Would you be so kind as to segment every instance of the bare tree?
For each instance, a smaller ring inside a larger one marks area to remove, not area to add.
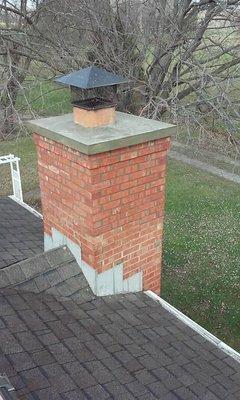
[[[216,1],[208,0],[196,1],[186,0],[166,1],[152,0],[148,1],[120,1],[110,2],[111,15],[107,9],[96,15],[94,6],[89,7],[89,2],[85,2],[85,11],[91,24],[92,59],[103,65],[128,74],[132,80],[131,90],[125,98],[123,107],[127,110],[145,115],[151,118],[162,118],[163,114],[173,116],[175,121],[180,121],[186,124],[193,123],[203,130],[210,124],[214,132],[218,127],[225,134],[231,142],[239,144],[239,104],[238,97],[240,72],[239,68],[240,54],[240,41],[237,26],[239,19],[239,1]]]
[[[1,60],[1,79],[2,83],[1,92],[1,103],[3,114],[3,123],[1,127],[1,136],[14,132],[15,125],[15,113],[14,111],[19,90],[26,76],[33,57],[32,52],[29,51],[28,34],[37,19],[38,4],[36,4],[29,14],[27,8],[27,1],[23,0],[19,3],[14,4],[4,0],[0,6],[1,14],[1,28],[0,32],[1,44],[0,48]]]
[[[239,98],[238,94],[240,78],[239,0],[101,0],[67,0],[45,0],[27,6],[26,1],[14,6],[6,1],[1,1],[2,19],[7,29],[0,27],[1,53],[5,58],[2,66],[5,73],[4,82],[5,97],[9,101],[3,104],[5,112],[10,103],[15,108],[17,92],[29,72],[34,61],[44,66],[50,76],[58,72],[66,72],[89,63],[93,63],[128,76],[131,83],[121,96],[120,107],[127,111],[153,118],[170,118],[181,125],[194,126],[201,132],[206,130],[219,140],[219,131],[228,138],[229,142],[239,145]],[[9,113],[15,114],[10,106]],[[24,70],[24,74],[19,73]]]
[[[17,111],[16,104],[19,93],[25,96],[23,85],[27,77],[32,73],[34,81],[39,78],[35,73],[39,69],[44,77],[44,71],[50,77],[57,73],[64,72],[70,68],[77,66],[77,54],[72,54],[69,44],[70,40],[70,33],[65,32],[66,37],[62,41],[63,25],[58,21],[57,6],[56,0],[53,8],[53,2],[37,0],[33,1],[27,0],[23,0],[14,2],[3,0],[0,3],[0,59],[1,93],[0,98],[1,122],[0,137],[11,137],[18,131],[21,120],[21,116]],[[29,103],[29,109],[31,112],[31,106]],[[54,29],[51,28],[54,23]],[[69,32],[69,24],[67,28]]]

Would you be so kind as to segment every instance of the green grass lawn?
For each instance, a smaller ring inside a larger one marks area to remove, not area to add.
[[[25,89],[19,95],[17,99],[17,110],[23,114],[28,111],[29,107],[31,108],[32,112],[37,115],[44,116],[50,116],[57,115],[65,113],[72,111],[71,98],[69,89],[55,84],[51,81],[47,80],[34,84],[34,80],[30,79],[25,81]]]
[[[208,330],[236,349],[240,350],[240,238],[239,234],[240,222],[240,190],[239,185],[231,183],[178,162],[170,160],[168,168],[165,227],[164,260],[162,296],[168,301]]]
[[[240,350],[240,241],[239,237],[240,217],[240,190],[239,185],[231,183],[176,161],[170,160],[168,166],[165,227],[164,258],[162,297],[182,311],[204,327],[236,349]],[[30,136],[17,141],[5,142],[0,142],[0,154],[12,153],[21,157],[21,171],[24,193],[38,187],[35,147]],[[11,194],[11,185],[9,169],[5,167],[0,167],[0,195]]]

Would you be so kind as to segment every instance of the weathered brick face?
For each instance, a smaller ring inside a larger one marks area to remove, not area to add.
[[[51,235],[52,226],[82,247],[82,258],[99,272],[104,271],[123,261],[124,279],[142,270],[143,276],[143,286],[145,290],[150,289],[159,294],[160,289],[164,202],[164,197],[166,166],[166,157],[170,142],[169,138],[160,139],[95,155],[88,156],[54,141],[35,134],[34,138],[38,153],[38,162],[45,232]]]

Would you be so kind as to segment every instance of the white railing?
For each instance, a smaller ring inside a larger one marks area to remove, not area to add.
[[[13,195],[9,197],[11,197],[15,200],[22,202],[23,202],[23,198],[21,180],[19,165],[20,158],[13,155],[14,154],[10,154],[5,156],[0,156],[0,165],[6,164],[10,164],[12,181]]]

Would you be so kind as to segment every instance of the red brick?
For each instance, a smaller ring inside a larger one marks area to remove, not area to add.
[[[153,141],[91,156],[83,154],[64,145],[35,134],[34,138],[38,152],[38,162],[44,219],[44,231],[50,235],[53,226],[81,246],[83,259],[99,272],[106,270],[119,262],[123,262],[125,278],[141,271],[143,275],[143,283],[144,289],[151,289],[159,294],[160,288],[161,257],[163,226],[164,192],[165,186],[166,156],[170,143],[168,138]]]

